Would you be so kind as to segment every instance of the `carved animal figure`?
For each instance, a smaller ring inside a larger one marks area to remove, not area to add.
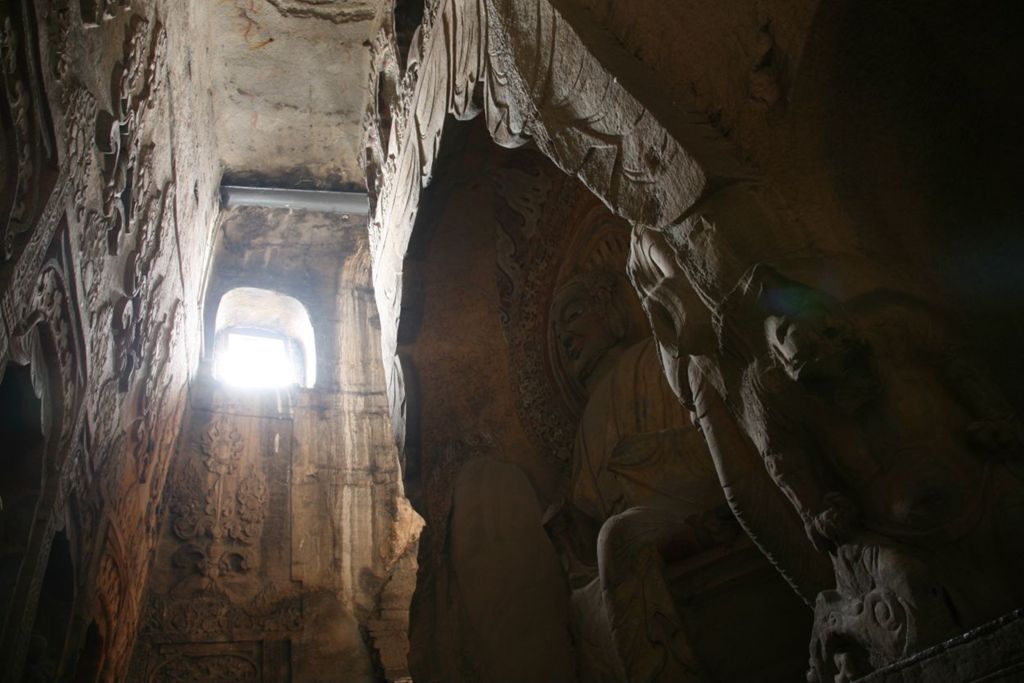
[[[750,464],[743,444],[753,444],[775,484],[799,516],[808,542],[799,543],[793,524],[755,536],[804,595],[819,585],[809,675],[812,680],[850,680],[998,615],[1023,600],[1018,580],[1024,555],[1017,529],[1024,513],[1024,490],[1013,470],[1021,455],[1021,430],[1010,409],[945,321],[919,299],[878,287],[841,301],[764,265],[753,267],[723,304],[715,305],[697,293],[685,276],[677,255],[660,234],[640,231],[634,237],[631,270],[659,340],[665,370],[680,397],[694,405],[706,433],[730,501],[742,521],[765,527],[756,496],[733,486],[732,473]],[[835,589],[821,590],[820,572],[802,576],[810,545],[832,561]],[[785,520],[777,509],[769,518]]]

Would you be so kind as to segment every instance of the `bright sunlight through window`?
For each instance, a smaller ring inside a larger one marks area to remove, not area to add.
[[[256,388],[276,388],[289,386],[298,382],[295,365],[290,356],[285,340],[283,338],[229,331],[226,342],[218,357],[217,374],[222,381],[233,386]]]

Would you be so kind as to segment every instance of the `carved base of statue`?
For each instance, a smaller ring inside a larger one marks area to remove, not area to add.
[[[1019,577],[1024,570],[1024,543],[1016,532],[1024,522],[1024,493],[1017,478],[1006,465],[992,466],[984,495],[977,495],[977,511],[961,534],[942,543],[901,543],[889,538],[867,536],[858,542],[839,546],[832,559],[838,588],[820,593],[816,603],[809,678],[815,681],[851,681],[986,622],[1022,600]]]
[[[812,636],[809,681],[851,681],[867,674],[879,667],[907,656],[920,643],[934,642],[957,627],[941,586],[930,574],[926,564],[901,548],[884,545],[850,545],[840,547],[834,560],[838,589],[820,592],[815,607],[815,624]]]
[[[1024,639],[1024,610],[1017,610],[888,666],[858,680],[858,683],[905,683],[909,681],[931,681],[954,683],[982,681],[989,683],[1018,683],[1024,668],[1024,652],[1019,645]]]

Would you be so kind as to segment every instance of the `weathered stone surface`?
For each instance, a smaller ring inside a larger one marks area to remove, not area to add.
[[[365,231],[358,221],[342,216],[276,210],[242,209],[223,213],[214,264],[207,290],[207,356],[215,354],[217,336],[236,324],[217,315],[219,301],[239,287],[258,287],[293,296],[311,317],[318,365],[314,386],[252,392],[223,385],[211,378],[211,363],[205,362],[191,393],[189,421],[181,436],[175,473],[168,483],[167,517],[148,589],[149,618],[140,632],[134,670],[137,680],[146,680],[182,654],[164,654],[164,642],[184,642],[218,648],[225,635],[283,648],[280,673],[268,659],[252,662],[259,675],[275,680],[318,681],[377,681],[372,650],[385,650],[378,659],[392,680],[407,676],[405,633],[379,627],[388,610],[406,615],[413,587],[407,579],[422,523],[404,498],[397,454],[391,441],[375,328],[369,323],[370,297]],[[289,334],[273,310],[262,310],[245,321]],[[211,603],[207,613],[192,614],[192,605]]]
[[[863,683],[899,683],[928,680],[939,683],[983,680],[988,681],[1018,681],[1024,670],[1024,656],[1020,644],[1024,628],[1021,611],[1017,611],[1006,616],[936,646],[927,649],[908,659],[883,668],[859,680]]]
[[[275,22],[310,22],[334,27],[312,36],[313,54],[284,45],[282,53],[325,63],[326,35],[341,32],[357,56],[373,6],[326,7],[305,3],[202,3],[38,0],[5,4],[0,12],[2,156],[0,166],[0,383],[4,476],[0,478],[1,680],[320,680],[341,669],[364,681],[380,675],[366,631],[369,622],[407,609],[420,521],[405,501],[385,405],[364,226],[356,220],[300,217],[273,230],[249,228],[222,240],[220,268],[210,271],[221,165],[215,92],[227,93],[213,35],[234,11],[265,9]],[[230,285],[280,283],[296,272],[308,273],[296,292],[317,314],[320,384],[281,412],[277,403],[246,407],[213,389],[204,363],[181,444],[176,445],[189,386],[203,357],[212,361],[202,329],[214,332],[218,296]],[[334,81],[324,80],[307,105],[339,125],[323,127],[319,137],[295,133],[305,146],[258,170],[272,176],[296,167],[327,185],[358,184],[353,139],[338,116],[349,101],[359,113],[366,92],[356,87],[334,99]],[[392,678],[406,677],[404,630],[390,629],[380,635]],[[349,147],[339,150],[323,141],[348,135]],[[253,76],[227,64],[241,80]],[[362,74],[339,68],[357,83]],[[164,496],[168,470],[176,473]]]
[[[307,0],[231,0],[227,2],[201,3],[208,19],[195,50],[196,68],[209,68],[212,85],[204,106],[213,108],[218,156],[230,182],[339,189],[364,186],[364,173],[358,162],[360,147],[360,121],[368,95],[364,82],[370,53],[364,43],[369,38],[384,3],[380,0],[311,1]]]

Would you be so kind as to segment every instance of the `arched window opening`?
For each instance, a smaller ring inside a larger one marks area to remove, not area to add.
[[[27,552],[42,484],[45,443],[42,427],[42,404],[33,387],[30,367],[10,363],[4,371],[0,383],[0,458],[0,534],[0,614],[8,614],[15,587],[18,582],[18,574]]]
[[[241,286],[224,294],[217,309],[214,345],[214,378],[231,386],[251,388],[281,388],[297,385],[308,388],[314,386],[316,377],[316,354],[313,328],[306,308],[294,298],[271,290]]]
[[[28,653],[24,671],[26,680],[63,680],[60,668],[74,602],[74,571],[69,540],[63,532],[58,532],[53,540],[39,596],[29,644]]]

